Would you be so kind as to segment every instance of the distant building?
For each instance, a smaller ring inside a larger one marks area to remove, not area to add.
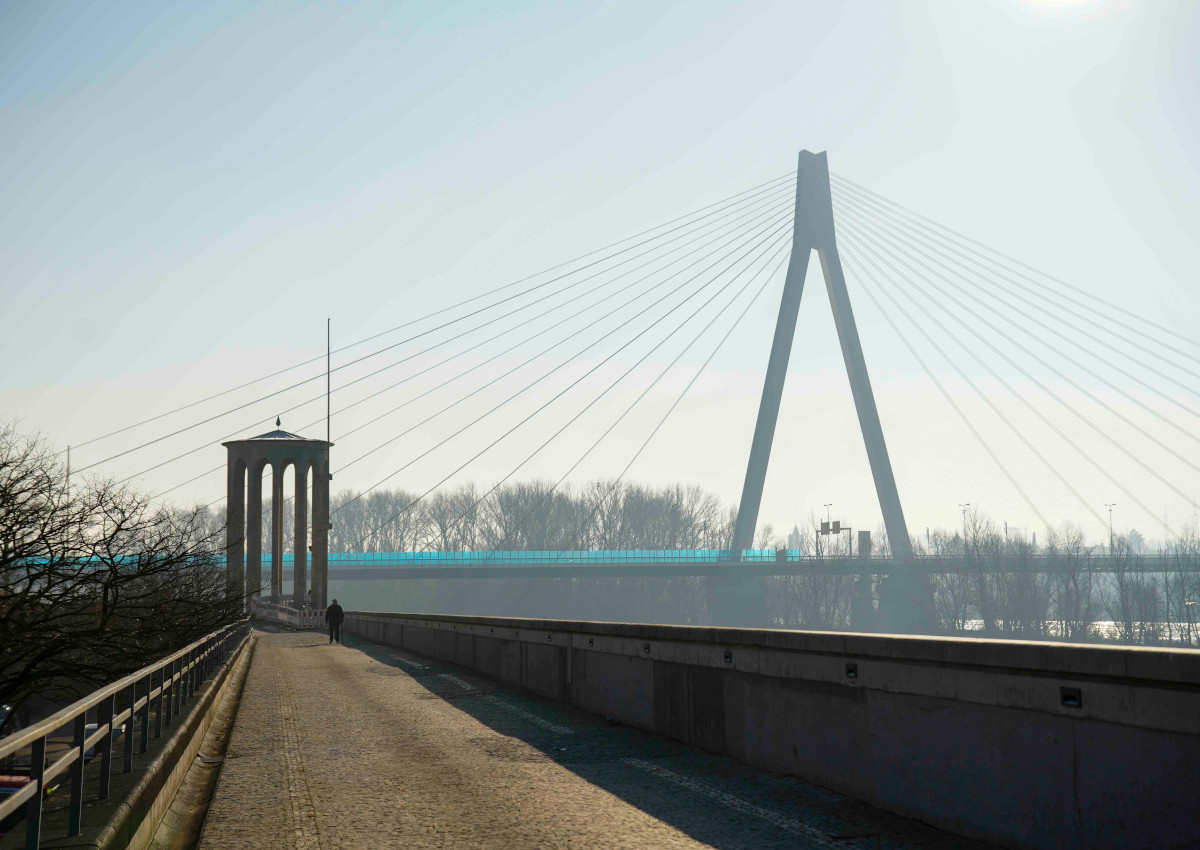
[[[787,540],[787,549],[799,550],[803,549],[803,536],[797,524],[788,535]]]

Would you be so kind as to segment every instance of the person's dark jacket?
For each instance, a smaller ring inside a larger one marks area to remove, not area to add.
[[[333,603],[326,609],[326,620],[329,625],[340,625],[344,619],[344,612],[339,603]]]

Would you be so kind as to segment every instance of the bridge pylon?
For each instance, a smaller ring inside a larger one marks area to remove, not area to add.
[[[819,257],[862,434],[893,557],[903,565],[912,562],[911,544],[851,305],[836,242],[827,155],[804,150],[799,153],[792,248],[732,543],[735,550],[752,549],[766,474],[810,256],[815,249]],[[765,594],[761,579],[752,580],[732,575],[720,587],[714,601],[714,619],[725,625],[758,625],[766,623]]]

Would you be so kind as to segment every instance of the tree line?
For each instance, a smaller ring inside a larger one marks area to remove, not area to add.
[[[1145,557],[1135,536],[1116,537],[1111,545],[1089,543],[1080,528],[1067,524],[1046,532],[1041,545],[1009,538],[987,515],[973,509],[961,531],[934,530],[912,542],[918,559],[952,559],[954,571],[930,571],[924,578],[938,633],[1074,641],[1116,640],[1124,643],[1200,645],[1200,541],[1192,529],[1156,559]],[[736,509],[698,486],[673,485],[655,488],[635,483],[594,482],[578,487],[554,487],[548,482],[531,481],[502,486],[484,497],[471,485],[436,493],[423,500],[404,490],[380,490],[361,497],[353,491],[337,493],[330,551],[357,552],[637,549],[731,549]],[[784,628],[850,629],[855,598],[865,590],[858,577],[812,569],[808,574],[768,577],[768,610],[773,625]],[[640,619],[690,623],[705,623],[708,603],[703,579],[626,579],[586,580],[584,607],[597,607],[599,598],[656,600],[662,616],[639,610]],[[756,535],[755,548],[787,548],[811,558],[842,558],[851,553],[851,536],[821,535],[819,519],[812,515],[785,535],[764,524]],[[891,553],[883,526],[873,531],[873,554],[884,559]],[[577,607],[560,588],[555,597],[573,610]]]

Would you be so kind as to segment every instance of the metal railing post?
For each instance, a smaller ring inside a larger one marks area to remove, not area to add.
[[[162,692],[163,676],[160,669],[159,676],[160,685],[158,694],[155,698],[155,725],[154,738],[160,737],[161,733],[163,703],[163,690]],[[147,719],[149,718],[150,700],[150,695],[153,689],[153,671],[149,678],[150,687],[147,691]]]
[[[108,731],[102,738],[98,745],[100,749],[100,769],[98,799],[105,799],[109,796],[111,785],[112,747],[114,732],[112,721],[115,715],[115,695],[110,695],[100,702],[97,712],[98,726],[108,725]]]
[[[124,744],[122,764],[122,773],[128,773],[132,771],[134,748],[133,738],[136,727],[136,713],[134,709],[136,702],[136,683],[130,683],[126,689],[126,701],[129,715],[124,724]]]
[[[179,714],[181,704],[180,700],[181,694],[182,676],[181,671],[182,667],[181,660],[177,657],[172,663],[172,679],[171,700],[172,706],[169,715],[169,721]]]
[[[162,725],[170,726],[172,714],[173,666],[173,662],[167,662],[161,675],[160,702],[160,716]]]
[[[80,834],[81,824],[83,793],[83,780],[85,749],[86,710],[75,717],[73,727],[73,745],[77,755],[75,762],[70,766],[70,788],[69,821],[68,835],[72,836]]]
[[[43,784],[45,768],[46,736],[44,735],[33,742],[31,752],[30,781],[35,784],[37,791],[26,804],[26,850],[37,850],[40,843],[41,824],[44,794]]]

